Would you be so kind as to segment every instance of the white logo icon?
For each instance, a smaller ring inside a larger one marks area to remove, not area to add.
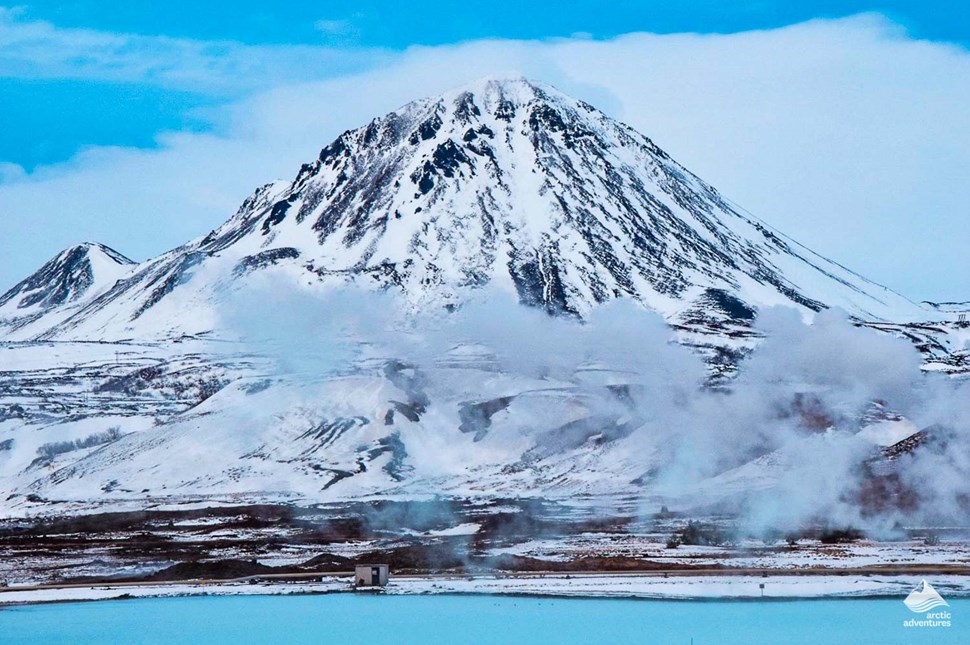
[[[923,580],[919,586],[910,593],[904,601],[904,603],[913,613],[925,613],[942,606],[950,606],[930,584]]]

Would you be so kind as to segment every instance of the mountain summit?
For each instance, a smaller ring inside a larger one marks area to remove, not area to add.
[[[670,316],[717,289],[716,300],[740,298],[756,306],[784,302],[816,310],[837,304],[864,318],[885,318],[919,309],[910,302],[790,242],[734,209],[711,187],[679,165],[643,135],[547,85],[517,78],[487,79],[436,98],[413,102],[356,130],[346,132],[322,151],[315,163],[305,165],[292,183],[256,194],[230,222],[206,238],[199,248],[213,254],[235,247],[254,255],[265,249],[293,249],[316,275],[349,275],[382,285],[400,285],[412,298],[455,299],[464,288],[495,282],[515,288],[523,302],[545,307],[549,312],[583,314],[597,303],[616,297],[631,297]]]
[[[300,283],[355,282],[369,287],[399,289],[418,306],[459,304],[468,290],[488,285],[514,291],[522,302],[560,315],[583,316],[599,303],[615,298],[630,298],[662,314],[672,324],[697,331],[742,333],[759,307],[784,304],[811,311],[837,305],[862,320],[895,321],[926,318],[922,307],[804,248],[731,205],[717,191],[670,158],[647,137],[547,85],[519,78],[489,78],[434,98],[419,100],[339,136],[290,181],[261,186],[224,225],[205,236],[139,266],[132,274],[62,320],[38,319],[16,329],[17,338],[166,337],[211,331],[217,323],[211,311],[227,285],[256,272],[279,272]]]
[[[0,323],[14,329],[28,325],[41,318],[49,320],[80,305],[104,288],[113,284],[136,263],[110,248],[96,243],[83,243],[68,248],[56,255],[33,274],[0,296]]]

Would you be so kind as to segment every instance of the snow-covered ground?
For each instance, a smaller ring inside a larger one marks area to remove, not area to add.
[[[226,595],[281,595],[297,593],[326,593],[351,590],[347,578],[328,578],[321,582],[311,582],[268,584],[229,583],[219,584],[187,583],[187,584],[128,587],[114,587],[102,585],[93,585],[89,587],[78,587],[24,591],[10,590],[0,591],[0,606],[13,604],[99,600],[145,597],[170,597],[215,594]]]
[[[924,576],[836,575],[801,576],[672,576],[625,574],[571,575],[518,575],[508,576],[394,577],[382,593],[389,594],[448,594],[457,593],[655,599],[731,599],[842,598],[888,596],[903,597],[921,582]],[[128,587],[95,586],[24,591],[10,589],[0,592],[0,605],[145,597],[167,597],[211,594],[228,595],[274,595],[354,592],[347,577],[325,577],[321,581],[284,583],[197,583]],[[970,596],[970,577],[939,575],[932,577],[932,585],[945,597]]]
[[[923,540],[876,541],[866,540],[843,544],[827,544],[806,540],[793,547],[782,544],[768,545],[760,541],[746,540],[736,545],[716,546],[683,545],[670,550],[658,534],[619,533],[615,534],[588,533],[532,540],[491,549],[490,553],[496,555],[516,555],[552,562],[569,562],[585,557],[621,557],[632,558],[659,565],[716,565],[734,568],[777,568],[790,569],[827,567],[835,569],[883,565],[887,566],[920,564],[970,565],[970,546],[964,541],[944,541],[932,546],[925,545]]]
[[[600,597],[621,597],[682,599],[693,598],[794,598],[904,595],[921,581],[921,576],[729,576],[660,576],[615,574],[609,575],[533,576],[519,575],[513,577],[426,579],[394,579],[387,589],[388,593],[477,593],[549,595]],[[970,578],[963,576],[936,576],[933,583],[943,594],[970,595]]]

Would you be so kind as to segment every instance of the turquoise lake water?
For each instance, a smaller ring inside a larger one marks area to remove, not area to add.
[[[0,643],[126,643],[477,643],[584,644],[597,643],[656,643],[694,645],[750,643],[823,644],[970,643],[970,599],[950,599],[951,628],[905,628],[902,621],[915,617],[899,599],[817,600],[748,602],[563,599],[481,596],[369,596],[334,594],[314,596],[220,596],[71,603],[5,608],[0,611]]]

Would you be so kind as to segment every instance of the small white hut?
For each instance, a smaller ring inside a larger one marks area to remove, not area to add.
[[[385,564],[360,564],[355,566],[355,586],[362,587],[384,586],[388,583],[389,575],[389,565]]]

